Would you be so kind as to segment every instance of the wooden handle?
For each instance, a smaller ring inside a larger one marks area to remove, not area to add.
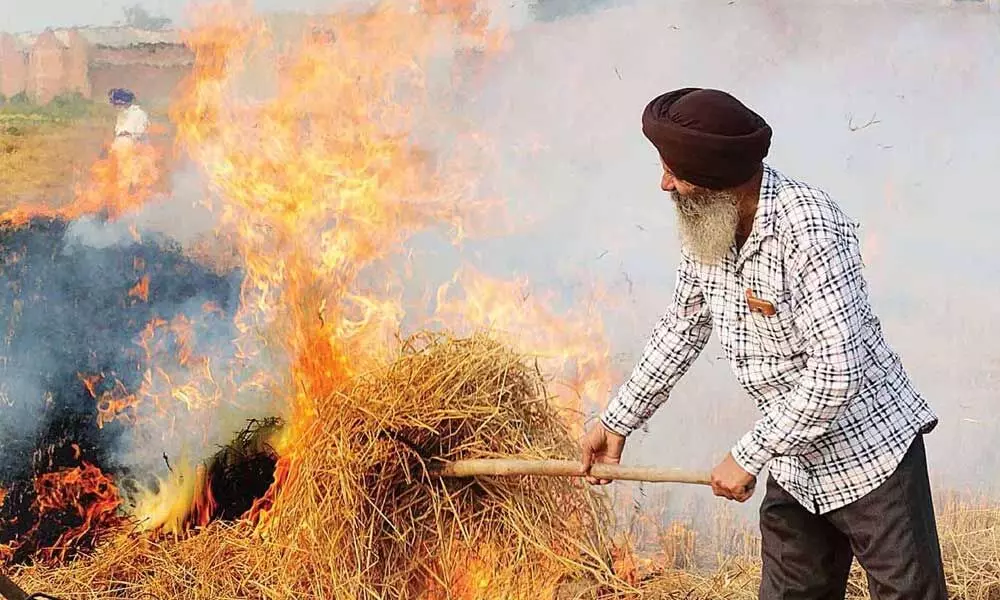
[[[430,471],[432,475],[443,477],[458,478],[481,476],[497,476],[501,477],[520,476],[583,477],[583,466],[581,462],[564,460],[498,459],[468,459],[433,466]],[[630,466],[596,463],[591,466],[590,475],[602,479],[631,481],[684,483],[710,485],[710,477],[709,473],[686,471],[678,469]]]
[[[8,600],[27,600],[28,594],[21,589],[18,585],[4,575],[0,573],[0,598]]]

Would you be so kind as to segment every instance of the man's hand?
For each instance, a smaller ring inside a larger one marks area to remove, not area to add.
[[[589,475],[589,471],[593,463],[619,464],[622,454],[626,438],[608,430],[601,423],[597,423],[594,427],[587,432],[581,442],[582,453],[581,457],[587,482],[593,485],[604,485],[610,483],[610,480],[596,478]]]
[[[739,502],[745,502],[753,495],[756,482],[756,477],[745,471],[734,459],[731,453],[727,453],[726,458],[714,468],[711,474],[711,485],[715,495]]]

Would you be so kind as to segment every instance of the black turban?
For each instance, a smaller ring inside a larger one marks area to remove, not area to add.
[[[769,150],[772,131],[764,119],[729,94],[718,90],[695,88],[683,88],[658,96],[647,105],[642,116],[642,129],[644,134],[656,148],[668,168],[680,179],[702,187],[719,190],[734,187],[746,182],[756,173]]]

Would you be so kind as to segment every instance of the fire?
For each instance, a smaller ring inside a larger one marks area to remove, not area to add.
[[[148,302],[149,298],[149,287],[150,279],[149,275],[145,275],[128,291],[128,297],[133,298],[137,298],[144,302]]]
[[[582,411],[599,409],[605,403],[616,374],[610,366],[610,351],[597,307],[597,301],[605,299],[604,295],[597,295],[595,301],[576,310],[561,314],[554,309],[559,299],[552,294],[541,294],[534,290],[526,278],[509,281],[496,280],[467,265],[438,290],[436,318],[451,329],[487,328],[506,338],[515,346],[535,356],[545,372],[556,378],[559,406],[577,414],[568,416],[579,431],[583,427]]]
[[[77,190],[75,208],[83,214],[104,213],[108,219],[114,220],[133,209],[142,205],[152,198],[160,178],[157,149],[152,145],[140,143],[132,143],[126,140],[112,144],[107,157],[94,164],[91,170],[89,181]]]
[[[69,510],[81,521],[80,525],[66,529],[53,545],[42,550],[42,556],[49,560],[64,560],[69,549],[76,547],[81,538],[98,530],[107,529],[119,521],[117,512],[121,502],[117,488],[108,476],[92,465],[84,462],[81,467],[54,473],[43,474],[36,479],[36,508],[42,519],[50,512]]]
[[[5,527],[25,527],[23,533],[6,545],[0,545],[0,561],[7,562],[20,550],[27,548],[44,561],[62,561],[80,548],[92,543],[121,523],[122,519],[119,513],[121,502],[118,490],[112,479],[92,464],[83,461],[80,466],[37,475],[33,485],[35,497],[30,507],[32,523],[4,523]],[[59,534],[51,543],[44,539],[57,530]]]
[[[111,389],[97,391],[104,381],[104,374],[93,374],[89,375],[77,374],[88,393],[97,402],[98,420],[98,427],[102,428],[107,424],[117,419],[129,420],[130,416],[136,405],[137,399],[136,395],[128,391],[124,384],[120,380],[115,379]]]
[[[502,34],[489,32],[486,17],[471,0],[423,1],[418,12],[381,4],[367,12],[317,17],[298,38],[282,39],[261,19],[235,5],[219,4],[201,8],[183,38],[196,57],[190,77],[183,83],[169,112],[177,132],[177,150],[198,165],[210,184],[204,203],[218,218],[217,238],[227,240],[238,255],[244,278],[236,322],[235,357],[227,361],[195,356],[175,330],[173,345],[162,345],[164,323],[152,322],[141,343],[152,365],[138,398],[166,416],[175,410],[206,411],[235,402],[246,388],[273,397],[287,426],[280,444],[277,483],[249,514],[266,525],[267,515],[280,511],[282,484],[295,477],[297,454],[322,402],[386,357],[407,310],[401,298],[406,276],[391,262],[406,254],[406,241],[417,232],[442,229],[458,243],[492,215],[495,204],[470,198],[464,157],[446,161],[413,142],[418,132],[438,124],[449,127],[449,117],[431,94],[427,68],[434,60],[468,47],[488,52],[498,47]],[[545,298],[527,297],[528,282],[494,282],[468,269],[439,292],[436,319],[456,329],[485,326],[519,334],[515,341],[561,376],[560,404],[571,409],[603,403],[612,378],[599,317],[592,308],[570,318],[560,317]],[[202,501],[192,486],[188,464],[185,485],[166,485],[168,499],[141,503],[140,515],[146,522],[164,525]],[[241,370],[252,375],[241,389],[230,374]],[[449,295],[459,285],[466,297],[460,302]]]
[[[404,318],[415,314],[405,303],[407,241],[420,232],[442,232],[457,245],[490,219],[494,204],[471,198],[467,162],[420,140],[438,125],[446,137],[453,123],[428,71],[470,48],[486,55],[499,44],[473,0],[421,0],[421,10],[404,10],[384,3],[364,13],[347,13],[318,18],[295,39],[283,39],[262,19],[229,4],[200,8],[184,38],[196,57],[191,75],[178,91],[169,114],[177,130],[176,149],[195,164],[209,183],[202,201],[217,219],[216,244],[193,248],[206,260],[228,265],[225,248],[234,251],[243,279],[231,338],[219,338],[216,329],[225,313],[207,304],[200,316],[152,317],[136,342],[144,376],[139,390],[107,384],[103,375],[80,374],[80,380],[97,404],[100,426],[121,420],[137,434],[168,437],[175,434],[179,414],[199,416],[195,444],[211,445],[214,433],[266,398],[286,425],[272,441],[278,456],[273,486],[244,513],[264,535],[275,530],[285,501],[281,489],[298,481],[304,452],[319,415],[357,376],[381,364],[390,354]],[[525,279],[498,282],[468,266],[438,290],[436,311],[430,320],[461,331],[484,326],[507,335],[517,348],[536,355],[543,369],[557,377],[561,407],[577,411],[603,404],[614,377],[596,303],[568,315],[558,313],[558,298],[538,294]],[[170,456],[170,473],[138,498],[134,514],[142,528],[178,535],[211,522],[221,506],[202,456],[186,447],[180,456]],[[99,213],[111,221],[150,200],[159,179],[155,158],[140,146],[125,146],[94,166],[90,184],[79,191],[76,204],[60,216]],[[94,508],[81,517],[90,529],[111,523],[108,511],[119,506],[117,489],[87,469],[59,473],[58,485],[45,479],[46,506],[78,505],[85,494]],[[447,598],[488,598],[516,578],[495,572],[489,557],[503,548],[480,548],[476,559],[447,576]],[[150,302],[151,280],[143,260],[135,259],[137,281],[124,298]],[[539,573],[532,594],[549,598],[546,573]],[[61,548],[81,534],[80,526],[67,531]],[[578,428],[583,419],[569,415]]]
[[[137,402],[150,404],[154,409],[150,416],[158,419],[170,415],[176,410],[186,410],[192,412],[208,411],[219,405],[222,393],[220,383],[213,374],[211,358],[199,351],[197,335],[197,324],[186,315],[179,315],[169,322],[158,318],[147,323],[138,343],[143,351],[147,365]]]
[[[424,596],[428,600],[518,600],[529,597],[539,600],[554,600],[559,597],[559,582],[550,579],[547,574],[541,573],[527,581],[521,582],[510,573],[496,569],[497,560],[506,550],[501,548],[485,547],[473,544],[475,551],[459,551],[453,556],[449,556],[445,562],[451,566],[450,571],[430,577],[427,591]]]
[[[154,529],[168,535],[180,535],[194,528],[205,526],[211,521],[217,507],[217,503],[210,487],[205,466],[200,464],[192,468],[189,461],[181,461],[168,480],[160,482],[160,493],[143,496],[142,503],[136,509],[136,514],[141,515],[143,520],[138,524],[141,529]]]
[[[152,199],[157,192],[160,184],[159,152],[154,145],[135,143],[115,143],[106,147],[106,155],[92,165],[86,181],[75,190],[74,201],[66,206],[54,207],[43,205],[20,205],[0,214],[0,221],[8,222],[15,226],[22,226],[32,218],[43,217],[71,220],[86,215],[98,215],[105,219],[113,221]]]
[[[254,387],[278,400],[288,424],[278,482],[294,475],[296,449],[317,412],[316,405],[385,357],[405,312],[399,298],[401,283],[385,262],[400,254],[408,237],[419,231],[445,225],[456,240],[467,234],[464,218],[477,213],[478,206],[459,197],[460,184],[447,181],[448,169],[408,139],[418,124],[434,117],[422,66],[439,50],[441,31],[458,30],[460,36],[483,36],[483,23],[470,2],[434,2],[430,12],[412,12],[382,5],[367,13],[337,15],[316,19],[302,36],[281,47],[265,22],[232,6],[215,5],[194,16],[195,27],[184,38],[196,57],[192,73],[171,109],[179,149],[198,164],[210,182],[211,197],[206,203],[219,219],[218,237],[233,241],[245,277],[236,327],[243,333],[233,342],[241,364],[256,372]],[[165,407],[164,397],[182,398],[189,408],[220,403],[219,388],[175,380],[164,369],[153,367],[142,395]],[[233,370],[231,365],[205,364],[195,382],[210,382],[210,369]],[[257,81],[272,81],[270,94],[248,95],[247,88]],[[177,363],[191,365],[179,344]],[[385,277],[385,285],[372,285],[373,277]],[[279,495],[262,504],[279,503]]]
[[[460,569],[451,582],[451,590],[454,596],[469,599],[483,597],[490,587],[492,575],[488,565],[484,564],[481,559],[467,561],[464,569]]]

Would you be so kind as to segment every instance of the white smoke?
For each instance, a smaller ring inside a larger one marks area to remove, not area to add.
[[[283,415],[283,409],[266,390],[253,384],[256,374],[275,372],[278,366],[267,357],[242,358],[235,342],[239,335],[232,318],[239,298],[234,294],[227,310],[206,310],[206,302],[217,302],[217,290],[199,290],[185,303],[167,307],[181,320],[161,323],[147,345],[154,353],[143,361],[153,384],[130,390],[138,395],[134,408],[120,415],[128,424],[117,448],[115,460],[142,478],[167,479],[174,465],[192,468],[229,442],[251,420]],[[194,164],[186,163],[170,174],[171,193],[161,194],[110,222],[94,215],[79,218],[67,226],[65,252],[126,246],[151,239],[195,257],[207,269],[238,277],[238,262],[219,260],[218,252],[226,250],[217,237],[218,218],[211,205],[212,197],[204,176]],[[194,356],[208,358],[208,362],[183,362],[177,331],[171,331],[171,322],[185,328],[181,336],[189,333]],[[186,285],[182,277],[170,274],[170,285]],[[157,286],[157,274],[152,274],[150,286]],[[152,292],[148,299],[155,304],[160,301]],[[203,252],[198,245],[208,243]],[[142,340],[135,339],[137,348]]]
[[[499,153],[485,184],[509,199],[514,213],[540,218],[516,237],[469,245],[487,271],[501,277],[521,272],[542,288],[571,289],[595,280],[628,298],[628,308],[606,314],[622,373],[631,369],[650,329],[670,300],[677,260],[677,234],[668,200],[658,188],[660,169],[657,157],[640,133],[640,114],[646,102],[659,93],[686,85],[728,89],[768,119],[776,132],[768,161],[778,169],[826,189],[863,227],[865,258],[874,307],[911,377],[942,418],[940,426],[927,440],[932,479],[943,488],[995,491],[1000,426],[995,415],[1000,359],[996,349],[1000,280],[995,275],[1000,242],[994,231],[1000,206],[993,198],[992,169],[1000,160],[994,133],[1000,129],[1000,44],[995,3],[742,1],[730,2],[635,0],[545,22],[527,23],[512,33],[506,53],[485,66],[487,87],[469,99],[463,115],[482,126]],[[709,470],[759,415],[752,402],[737,384],[714,339],[644,432],[629,440],[626,462]],[[704,488],[677,489],[677,507],[692,499],[725,507]],[[751,520],[762,493],[739,509]]]

